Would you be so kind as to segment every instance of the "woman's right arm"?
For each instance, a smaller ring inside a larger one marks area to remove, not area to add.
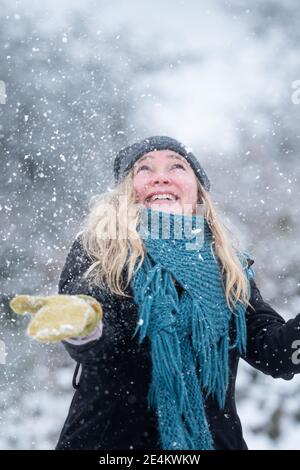
[[[65,263],[60,276],[58,287],[58,293],[71,295],[84,294],[92,296],[102,305],[103,311],[103,320],[94,331],[85,337],[62,341],[63,345],[74,360],[83,364],[95,364],[101,361],[101,357],[105,351],[109,348],[110,333],[112,333],[110,325],[113,316],[113,308],[114,304],[112,296],[107,292],[95,286],[91,286],[88,280],[83,277],[85,272],[93,262],[82,246],[80,233],[78,234],[72,245],[70,250],[66,258]]]

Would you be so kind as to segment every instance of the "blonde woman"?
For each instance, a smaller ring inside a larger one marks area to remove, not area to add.
[[[114,190],[101,195],[95,202],[69,252],[59,283],[59,294],[89,296],[101,305],[103,316],[97,315],[88,327],[75,337],[70,332],[60,337],[69,354],[77,363],[73,384],[76,390],[56,449],[157,450],[247,449],[235,403],[235,381],[240,357],[256,368],[274,377],[290,379],[300,371],[299,361],[293,361],[295,340],[299,339],[300,314],[287,322],[263,299],[255,283],[251,257],[241,249],[219,217],[209,194],[210,182],[202,167],[191,151],[175,139],[164,136],[154,136],[122,149],[115,159],[114,170],[116,185]],[[65,323],[62,313],[59,322]],[[79,365],[81,372],[78,382]]]

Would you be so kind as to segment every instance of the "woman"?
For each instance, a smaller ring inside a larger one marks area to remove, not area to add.
[[[115,160],[114,171],[117,185],[113,191],[101,195],[88,216],[83,231],[79,233],[70,250],[59,283],[59,294],[85,294],[94,297],[103,306],[104,318],[88,336],[63,340],[64,346],[77,364],[73,384],[76,390],[56,449],[139,449],[148,450],[171,449],[247,449],[235,403],[235,381],[240,356],[257,369],[276,378],[291,379],[300,369],[293,359],[293,342],[299,338],[300,314],[287,322],[263,299],[254,281],[253,260],[237,247],[217,214],[209,194],[210,184],[206,174],[193,154],[177,140],[163,136],[154,136],[120,150]],[[162,227],[167,214],[170,231],[169,237],[164,239]],[[186,223],[191,229],[188,234],[181,232],[181,223]],[[75,383],[80,365],[81,371],[80,380]],[[180,237],[175,237],[175,231],[179,228]],[[154,228],[157,236],[151,237]]]

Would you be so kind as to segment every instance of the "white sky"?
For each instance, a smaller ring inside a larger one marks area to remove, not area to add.
[[[297,80],[297,51],[286,50],[286,38],[278,29],[274,29],[262,41],[251,26],[256,6],[245,7],[241,16],[237,16],[222,2],[204,0],[200,1],[164,0],[141,1],[135,0],[96,1],[70,0],[49,0],[45,2],[22,0],[16,2],[16,12],[36,15],[36,11],[48,12],[44,15],[45,27],[57,29],[66,27],[71,13],[76,10],[81,12],[95,30],[120,34],[120,42],[123,34],[130,33],[138,52],[155,59],[162,52],[181,58],[191,55],[199,58],[194,62],[177,68],[168,67],[156,74],[145,74],[135,86],[140,98],[136,120],[141,127],[149,128],[149,122],[153,134],[157,133],[174,135],[191,146],[209,152],[231,152],[237,149],[238,137],[237,122],[246,120],[256,135],[265,132],[267,124],[258,110],[270,107],[276,111],[290,100],[292,80]],[[284,57],[284,66],[278,66],[278,56]]]

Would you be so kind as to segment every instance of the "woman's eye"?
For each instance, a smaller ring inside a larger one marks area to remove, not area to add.
[[[147,168],[145,169],[149,169],[149,166],[145,165],[140,166],[137,170],[138,173],[140,170]]]
[[[177,164],[179,163],[175,164],[171,167],[177,167],[181,168],[185,170],[184,166],[181,164]]]
[[[150,168],[149,166],[145,164],[146,165],[142,165],[137,169],[137,173],[141,171],[142,170],[149,170]],[[170,168],[180,168],[184,170],[185,170],[184,166],[181,164],[177,163],[171,166],[173,167]]]

